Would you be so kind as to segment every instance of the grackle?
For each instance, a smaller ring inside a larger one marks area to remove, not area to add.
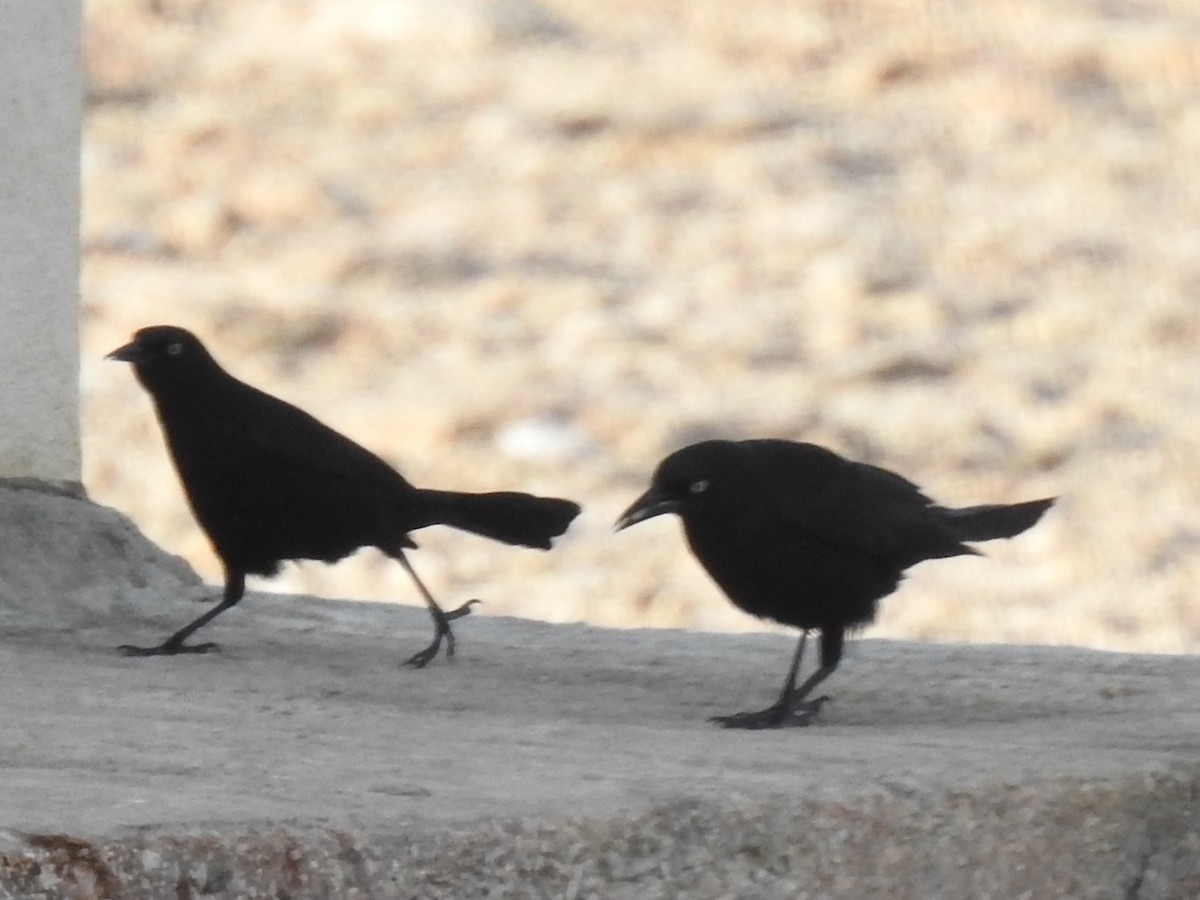
[[[734,604],[750,614],[802,629],[782,691],[774,704],[762,710],[712,718],[726,728],[762,729],[808,724],[827,698],[807,698],[837,668],[847,630],[873,621],[881,599],[897,589],[905,570],[921,561],[977,553],[965,543],[1012,537],[1030,528],[1055,501],[1051,499],[953,509],[939,506],[906,479],[880,467],[848,460],[817,445],[773,439],[701,442],[673,452],[658,465],[649,488],[616,522],[617,531],[666,512],[679,515],[691,552]],[[796,682],[807,637],[812,629],[820,632],[820,667],[797,688]]]
[[[550,549],[552,539],[564,533],[581,509],[575,502],[514,492],[467,493],[416,488],[379,457],[294,406],[242,382],[225,371],[192,332],[173,326],[155,326],[139,329],[131,340],[106,358],[131,363],[139,381],[150,394],[172,458],[195,517],[208,536],[225,570],[224,592],[218,604],[155,647],[120,647],[127,656],[203,653],[216,648],[213,643],[187,644],[188,637],[243,598],[246,575],[274,575],[283,561],[305,559],[335,562],[363,547],[376,547],[399,562],[412,578],[433,618],[436,633],[431,644],[407,661],[420,668],[436,657],[444,638],[449,657],[455,652],[450,621],[469,613],[473,601],[444,612],[415,573],[404,552],[417,546],[408,532],[440,524],[513,545]]]

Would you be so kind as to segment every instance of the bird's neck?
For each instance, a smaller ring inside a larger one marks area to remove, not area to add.
[[[221,408],[232,408],[226,401],[229,387],[238,382],[218,367],[214,366],[210,371],[191,373],[172,373],[171,377],[156,377],[154,373],[138,373],[139,380],[152,398],[162,425],[169,430],[207,410],[215,411],[219,420]],[[205,421],[211,421],[210,416],[204,416]]]

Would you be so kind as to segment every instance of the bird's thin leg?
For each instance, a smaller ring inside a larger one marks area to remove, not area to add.
[[[801,634],[788,671],[783,687],[775,705],[783,707],[789,703],[793,694],[808,634],[808,629],[804,629]]]
[[[227,571],[222,599],[217,605],[166,639],[162,644],[152,647],[140,647],[132,645],[122,645],[116,649],[124,655],[139,657],[149,656],[205,653],[218,649],[218,645],[212,642],[190,645],[183,643],[195,632],[226,610],[237,604],[244,594],[245,584],[244,575],[239,572]]]
[[[413,580],[428,607],[435,626],[435,636],[430,645],[408,659],[405,664],[417,668],[422,668],[435,658],[444,638],[447,646],[446,653],[447,657],[453,657],[455,652],[455,638],[448,622],[469,614],[471,606],[482,601],[473,598],[452,611],[443,611],[420,579],[402,551],[397,550],[391,554],[406,570]]]
[[[820,648],[820,667],[794,692],[791,701],[794,710],[802,703],[814,714],[819,710],[821,705],[829,700],[828,696],[819,697],[812,700],[805,700],[815,687],[831,675],[839,665],[844,647],[845,628],[828,626],[822,629]]]
[[[779,727],[789,712],[808,634],[808,629],[804,629],[801,634],[794,652],[789,669],[779,696],[775,703],[763,710],[710,717],[709,721],[717,723],[727,728],[756,728]]]
[[[828,627],[821,630],[821,666],[797,689],[795,683],[808,631],[802,633],[781,693],[773,705],[762,710],[717,717],[710,719],[726,728],[758,730],[772,728],[807,726],[829,698],[825,695],[810,701],[805,699],[811,691],[837,668],[844,641],[844,629]]]

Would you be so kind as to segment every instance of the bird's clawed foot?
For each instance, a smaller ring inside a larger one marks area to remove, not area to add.
[[[483,603],[478,599],[470,599],[456,609],[444,613],[446,620],[452,620],[460,618],[470,614],[472,605]]]
[[[436,657],[440,649],[443,639],[446,643],[446,658],[453,658],[455,651],[455,639],[449,624],[452,620],[460,618],[470,614],[472,605],[483,602],[477,599],[472,599],[453,610],[447,612],[437,611],[434,615],[435,626],[436,630],[434,640],[425,648],[408,659],[403,665],[414,668],[423,668]]]
[[[162,644],[152,647],[142,647],[131,645],[120,645],[116,650],[124,657],[135,657],[168,656],[184,654],[203,654],[220,650],[215,642],[208,642],[197,644],[186,644],[181,641],[173,641],[169,639]]]
[[[830,696],[823,696],[807,701],[793,701],[785,704],[777,703],[763,710],[710,717],[709,721],[728,729],[759,730],[809,726],[815,718],[823,704],[830,700]]]

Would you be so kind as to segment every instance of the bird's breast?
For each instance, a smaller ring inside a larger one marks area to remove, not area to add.
[[[707,572],[735,605],[755,616],[798,627],[817,628],[832,623],[855,624],[873,619],[877,600],[895,588],[900,574],[882,570],[878,561],[849,547],[832,543],[767,512],[753,512],[720,516],[690,516],[684,519],[685,531],[691,550]]]

